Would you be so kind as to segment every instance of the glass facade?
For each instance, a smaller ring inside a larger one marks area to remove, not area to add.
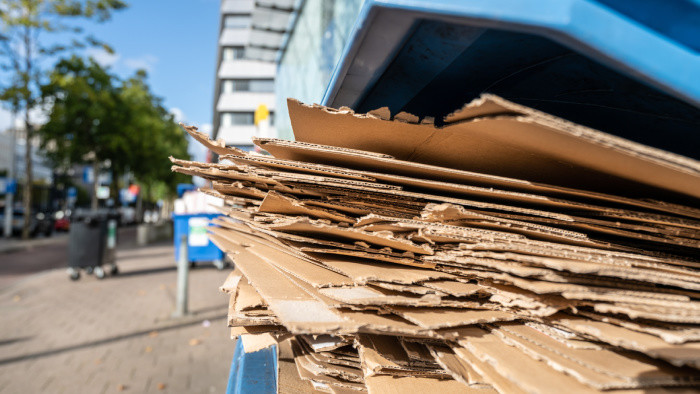
[[[321,100],[353,27],[364,0],[307,0],[301,10],[278,66],[275,88],[276,98],[276,107],[278,114],[276,126],[279,138],[294,139],[287,111],[286,100],[290,96],[306,103],[317,103]]]

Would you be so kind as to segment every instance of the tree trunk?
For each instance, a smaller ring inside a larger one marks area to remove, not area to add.
[[[114,202],[114,208],[119,208],[121,205],[121,200],[119,180],[120,180],[118,172],[112,169],[112,181],[110,187],[110,191],[111,189],[110,195]]]
[[[23,202],[24,218],[22,232],[22,239],[28,239],[30,236],[30,226],[32,215],[32,202],[33,180],[32,144],[33,133],[29,118],[29,109],[27,108],[25,112],[25,134],[26,138],[25,143],[25,180],[23,192]]]
[[[98,199],[97,194],[99,186],[99,164],[97,159],[95,156],[93,163],[93,168],[92,166],[93,174],[93,190],[91,204],[91,210],[96,211],[98,208]]]

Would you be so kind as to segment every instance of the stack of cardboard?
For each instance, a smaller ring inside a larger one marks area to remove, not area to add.
[[[208,139],[194,128],[186,128],[191,135],[220,156],[218,163],[201,163],[172,159],[175,171],[208,178],[214,187],[204,191],[225,200],[224,216],[214,221],[210,236],[237,264],[222,289],[230,294],[229,324],[254,349],[256,340],[290,338],[300,377],[323,392],[523,392],[680,390],[700,386],[700,214],[700,162],[588,129],[493,96],[484,96],[443,120],[441,125],[403,113],[391,117],[386,109],[361,114],[288,101],[296,141],[257,138],[254,142],[271,155],[250,154]]]

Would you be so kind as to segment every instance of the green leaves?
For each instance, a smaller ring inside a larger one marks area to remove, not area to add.
[[[126,7],[126,3],[118,0],[3,0],[0,6],[0,69],[7,71],[12,75],[7,81],[0,82],[0,94],[7,89],[23,89],[25,101],[18,109],[31,109],[36,102],[35,96],[39,94],[39,85],[45,76],[42,66],[47,58],[52,58],[66,52],[82,49],[88,46],[99,46],[111,53],[111,48],[94,37],[85,35],[81,27],[75,22],[82,22],[86,19],[101,22],[109,19],[113,12]],[[52,33],[54,39],[43,41],[38,39]]]
[[[48,122],[38,131],[43,142],[42,147],[46,153],[56,164],[67,166],[88,161],[85,157],[95,157],[100,161],[109,160],[116,173],[132,172],[136,179],[145,184],[160,186],[148,190],[174,191],[178,175],[172,173],[165,160],[170,154],[187,157],[187,141],[183,132],[160,103],[160,99],[152,94],[147,84],[145,75],[139,74],[125,81],[120,80],[91,59],[87,60],[75,56],[59,62],[50,76],[50,82],[42,88],[44,101],[54,103]]]

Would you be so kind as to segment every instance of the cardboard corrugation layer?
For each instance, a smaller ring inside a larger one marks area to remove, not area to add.
[[[299,375],[313,390],[327,393],[442,392],[516,393],[690,391],[700,388],[700,162],[601,133],[486,94],[445,119],[446,126],[437,129],[431,121],[403,113],[392,117],[385,108],[367,114],[288,101],[296,141],[254,139],[269,155],[244,152],[209,139],[193,127],[184,127],[194,138],[219,155],[219,163],[201,163],[171,158],[174,171],[207,178],[213,186],[202,191],[225,200],[221,217],[213,220],[209,236],[237,265],[220,289],[230,296],[229,322],[232,337],[242,337],[247,351],[254,351],[277,341],[290,341]]]

